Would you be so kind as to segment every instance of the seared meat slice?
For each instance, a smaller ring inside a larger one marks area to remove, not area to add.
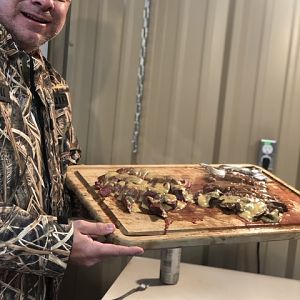
[[[165,207],[164,203],[165,204],[171,208],[169,209],[176,209],[178,205],[178,201],[175,195],[171,194],[167,194],[163,196],[163,200],[162,200],[164,207]]]
[[[283,213],[288,211],[288,209],[286,205],[278,200],[274,199],[269,199],[267,200],[266,201],[267,206],[269,210],[269,211],[278,210],[278,212]]]
[[[116,171],[110,172],[98,177],[95,187],[98,191],[98,194],[103,198],[110,196],[114,196],[118,200],[122,202],[128,212],[137,211],[141,209],[146,209],[151,213],[164,218],[168,217],[166,211],[177,209],[181,209],[186,206],[186,202],[192,201],[193,197],[188,190],[191,185],[187,180],[178,180],[175,178],[168,176],[162,176],[149,173],[147,169],[131,168],[121,168]]]
[[[247,175],[241,173],[235,172],[227,173],[226,171],[226,174],[224,178],[224,180],[232,183],[240,183],[249,185],[254,186],[255,184],[255,180],[251,177]]]
[[[144,197],[145,201],[146,202],[150,212],[151,212],[156,215],[160,216],[163,218],[167,218],[168,215],[163,207],[160,199],[156,199],[149,196]]]
[[[258,169],[252,168],[242,168],[223,165],[219,168],[208,165],[202,164],[202,167],[208,172],[202,177],[203,182],[207,182],[198,191],[193,194],[191,192],[191,184],[188,180],[154,174],[145,169],[137,168],[122,168],[116,171],[108,172],[97,179],[94,186],[100,196],[103,198],[111,196],[122,202],[128,212],[135,212],[144,210],[163,218],[167,218],[167,212],[182,209],[189,203],[195,203],[199,206],[205,208],[218,208],[227,214],[235,214],[247,221],[279,222],[282,217],[282,214],[288,210],[287,206],[277,198],[269,194],[267,183],[268,178]]]
[[[100,187],[98,189],[99,191],[98,192],[101,197],[106,197],[110,195],[113,191],[113,188],[112,187],[107,185],[108,186]]]
[[[201,207],[207,208],[210,207],[215,207],[222,201],[219,199],[222,194],[219,190],[215,190],[205,194],[200,191],[196,192],[194,196],[194,200],[196,204],[197,204]]]
[[[133,212],[132,211],[133,204],[135,203],[135,199],[130,196],[129,196],[125,194],[123,194],[121,198],[121,200],[124,205],[129,213]]]
[[[250,169],[234,167],[220,166],[220,168],[214,168],[204,165],[204,166],[208,171],[213,180],[207,180],[207,184],[204,185],[201,191],[196,194],[194,200],[199,206],[206,207],[218,207],[225,213],[233,213],[250,222],[261,220],[264,222],[277,222],[282,218],[282,213],[287,211],[287,207],[285,204],[269,194],[267,184],[267,177],[262,174],[259,170],[251,168]]]

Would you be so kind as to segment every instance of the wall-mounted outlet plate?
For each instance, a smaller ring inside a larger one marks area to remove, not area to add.
[[[259,148],[258,163],[259,165],[268,170],[273,170],[275,166],[276,152],[276,148],[277,142],[276,140],[266,139],[261,139],[259,144]]]

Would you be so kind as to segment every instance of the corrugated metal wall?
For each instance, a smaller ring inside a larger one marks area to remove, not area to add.
[[[262,138],[278,139],[277,163],[274,172],[289,183],[300,188],[300,140],[299,136],[300,88],[300,3],[296,0],[153,0],[145,82],[139,151],[137,157],[138,163],[195,163],[199,162],[246,163],[257,163],[258,141]],[[119,164],[131,162],[131,142],[134,124],[135,102],[140,35],[144,0],[93,0],[85,1],[73,0],[68,54],[67,76],[73,95],[74,121],[84,153],[83,162],[95,164]],[[185,258],[193,256],[193,262],[256,272],[256,244],[187,248]],[[300,277],[300,267],[294,269],[293,253],[300,254],[297,243],[282,241],[261,244],[262,272],[271,275]],[[91,278],[107,273],[107,264],[95,267],[93,272],[82,271]],[[111,275],[104,285],[99,277],[99,289],[105,290],[115,275]],[[124,260],[108,263],[115,265],[114,274],[124,265]],[[74,294],[72,299],[81,299]],[[296,267],[300,262],[296,259]]]

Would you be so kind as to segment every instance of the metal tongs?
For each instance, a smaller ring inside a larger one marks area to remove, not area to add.
[[[223,178],[224,178],[226,174],[226,170],[224,169],[218,169],[210,165],[204,163],[200,163],[200,166],[204,168],[211,174],[215,176],[217,176]]]
[[[217,168],[214,167],[210,165],[204,163],[200,163],[200,166],[204,168],[211,174],[218,177],[223,178],[226,176],[226,172],[229,171],[234,171],[250,176],[259,181],[266,181],[268,177],[264,175],[261,170],[252,167],[250,168],[246,167],[242,167],[230,165],[221,165]]]

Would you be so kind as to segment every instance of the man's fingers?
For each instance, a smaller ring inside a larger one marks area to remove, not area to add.
[[[97,236],[101,236],[109,234],[113,232],[114,232],[115,228],[114,224],[110,223],[102,223],[98,222],[92,223],[94,222],[89,222],[82,220],[76,220],[78,221],[73,221],[74,227],[76,229],[81,233],[83,234]]]
[[[144,251],[142,248],[134,246],[130,247],[118,245],[110,244],[104,244],[94,241],[93,246],[91,250],[91,255],[95,257],[100,257],[102,258],[114,256],[131,256],[140,255],[144,253]]]
[[[132,256],[139,255],[143,254],[144,250],[139,247],[129,247],[111,244],[107,244],[96,241],[89,237],[94,236],[102,236],[111,233],[115,230],[115,225],[108,223],[94,223],[81,220],[73,221],[74,229],[74,234],[73,245],[70,258],[72,263],[87,266],[91,266],[100,261],[104,259],[109,257],[122,256]]]

